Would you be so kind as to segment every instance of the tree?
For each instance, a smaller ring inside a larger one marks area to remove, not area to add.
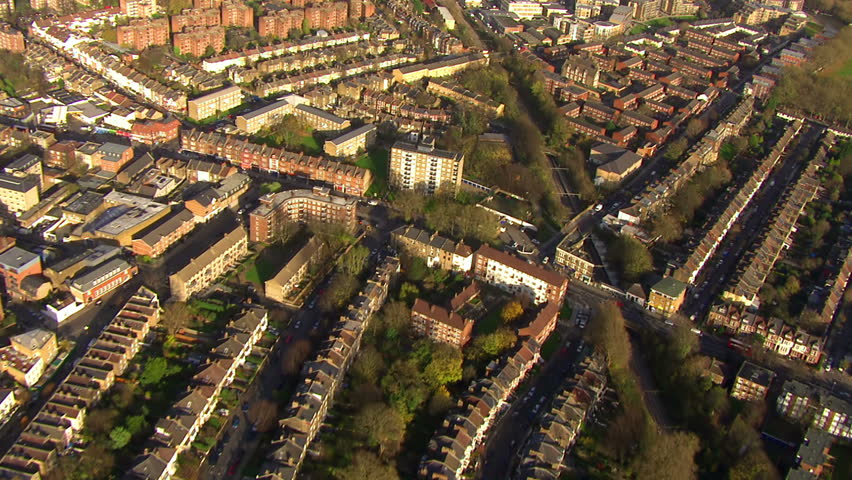
[[[363,407],[355,416],[353,422],[356,431],[365,435],[370,446],[379,447],[379,457],[387,455],[392,458],[398,451],[405,433],[406,425],[399,413],[383,403],[373,403]]]
[[[165,328],[168,335],[173,335],[181,329],[190,325],[195,315],[185,302],[180,302],[177,301],[166,304],[164,311],[160,318],[160,325]]]
[[[322,310],[328,312],[342,308],[356,292],[360,285],[356,277],[343,273],[337,273],[334,277],[324,295],[320,298],[319,305]]]
[[[339,266],[344,273],[355,276],[360,275],[367,263],[367,261],[370,255],[370,250],[366,247],[362,245],[355,245],[345,254],[341,257]]]
[[[283,349],[281,360],[281,366],[284,374],[289,375],[296,375],[300,370],[302,365],[310,353],[312,349],[310,341],[304,338],[300,338],[292,341],[288,348]]]
[[[441,343],[437,345],[434,349],[431,356],[431,360],[424,370],[424,377],[427,383],[435,389],[450,384],[458,382],[462,379],[462,370],[463,356],[460,349],[451,345]]]
[[[352,373],[355,378],[363,382],[373,384],[377,384],[384,371],[384,359],[382,353],[377,350],[373,345],[368,345],[360,351],[352,367]]]
[[[144,415],[135,415],[126,418],[125,422],[125,426],[131,436],[135,435],[139,433],[144,429],[147,424],[146,419]]]
[[[109,436],[111,441],[111,448],[115,450],[119,450],[125,447],[130,441],[132,436],[130,431],[124,427],[120,426],[112,429]]]
[[[513,300],[505,304],[501,312],[501,318],[504,323],[510,323],[516,320],[522,316],[524,312],[523,306],[519,300]]]
[[[673,433],[657,433],[653,441],[645,445],[636,463],[636,479],[641,480],[687,480],[696,478],[697,468],[695,462],[695,456],[700,447],[698,438],[690,433],[677,432]]]
[[[673,330],[670,346],[678,361],[682,361],[698,350],[698,336],[693,333],[683,322],[677,324]]]
[[[278,411],[276,402],[266,399],[261,399],[252,405],[248,412],[248,417],[258,432],[268,432],[277,426]]]
[[[406,304],[412,304],[419,295],[419,289],[413,284],[408,282],[404,282],[400,288],[399,299]]]
[[[392,205],[397,214],[406,222],[410,222],[424,211],[425,207],[425,197],[421,194],[413,190],[402,190],[404,191],[395,192],[393,196]]]
[[[413,360],[398,360],[392,364],[386,375],[382,378],[381,385],[392,406],[403,418],[406,422],[411,420],[415,411],[425,402],[429,393],[419,366]]]
[[[399,476],[395,468],[383,463],[380,458],[370,451],[362,450],[353,453],[352,458],[352,464],[342,469],[335,473],[335,477],[339,480],[362,480],[366,479],[375,480],[399,480]]]
[[[686,132],[687,136],[691,138],[695,138],[699,136],[707,127],[706,121],[700,118],[693,118],[687,123]]]
[[[632,282],[636,282],[653,268],[653,263],[651,255],[647,248],[640,242],[631,236],[625,235],[619,235],[610,247],[610,252],[611,259],[619,268],[625,280]]]
[[[115,425],[119,413],[116,409],[110,408],[97,408],[89,411],[86,417],[86,427],[94,433],[97,434],[105,434],[111,431]]]
[[[176,365],[169,365],[168,361],[162,357],[158,357],[146,363],[142,373],[139,378],[139,383],[144,387],[150,387],[157,386],[163,379],[172,375],[180,371],[180,367]]]
[[[474,339],[471,353],[474,357],[481,358],[492,358],[498,356],[510,348],[514,346],[517,341],[517,336],[514,331],[506,327],[502,327],[491,333],[478,336]]]
[[[728,480],[775,480],[779,478],[777,470],[763,448],[751,448],[743,457],[739,458],[729,471],[728,476]]]
[[[385,304],[381,311],[380,320],[382,327],[386,330],[392,330],[397,333],[401,333],[408,329],[410,325],[410,308],[402,301],[392,301]],[[414,298],[417,296],[416,287],[410,284],[407,284],[415,288]],[[404,282],[403,287],[406,285]]]
[[[678,138],[670,143],[665,150],[664,154],[664,158],[669,161],[674,161],[681,157],[685,152],[688,146],[686,139],[682,138]]]
[[[446,387],[440,387],[435,391],[430,399],[427,409],[428,413],[433,416],[444,416],[454,405],[453,399]]]
[[[175,15],[180,13],[184,9],[192,7],[192,0],[158,0],[158,4],[164,9],[167,15]]]
[[[626,329],[625,321],[618,306],[612,300],[596,305],[591,323],[592,327],[591,331],[594,342],[606,353],[610,370],[627,370],[631,356],[632,348]]]

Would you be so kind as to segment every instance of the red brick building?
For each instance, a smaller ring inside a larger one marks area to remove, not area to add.
[[[46,151],[44,160],[47,166],[56,168],[67,169],[72,168],[76,163],[76,150],[82,143],[71,140],[62,140],[48,147]]]
[[[17,298],[22,298],[26,296],[23,292],[23,283],[26,278],[35,275],[40,275],[42,272],[41,258],[36,254],[22,249],[18,247],[11,247],[0,255],[0,273],[3,277],[6,291],[10,296]]]
[[[357,19],[368,18],[374,16],[376,9],[374,4],[369,0],[349,0],[349,18]]]
[[[179,53],[186,55],[192,55],[196,57],[203,57],[208,51],[208,47],[217,53],[221,52],[224,47],[225,41],[225,29],[219,25],[213,27],[190,27],[184,30],[184,32],[175,34],[173,40],[173,44]]]
[[[239,1],[230,0],[222,4],[221,9],[221,26],[232,26],[250,28],[254,28],[254,12],[253,8]]]
[[[304,10],[283,10],[270,15],[265,15],[258,18],[258,31],[261,36],[283,38],[288,38],[291,30],[296,29],[301,30],[305,12]]]
[[[195,8],[182,10],[180,14],[171,17],[171,26],[172,32],[176,33],[181,32],[190,27],[208,27],[220,25],[221,19],[220,13],[218,9],[214,8],[198,9]]]
[[[359,167],[318,157],[310,156],[252,143],[237,137],[192,130],[181,134],[181,148],[195,152],[224,158],[245,170],[255,168],[261,170],[306,178],[327,183],[337,190],[353,195],[363,195],[372,183],[372,175],[369,170]]]
[[[182,208],[177,212],[167,217],[134,236],[132,240],[132,250],[135,255],[145,255],[152,258],[155,258],[161,255],[175,243],[193,230],[196,225],[195,216],[188,209]]]
[[[331,2],[329,3],[323,3],[316,6],[309,7],[305,9],[305,15],[309,28],[314,29],[323,29],[327,30],[334,29],[346,26],[348,22],[348,5],[344,2]]]
[[[173,118],[171,120],[140,122],[134,123],[130,133],[134,136],[134,140],[151,145],[159,143],[163,143],[178,139],[180,135],[180,120]]]
[[[8,50],[12,52],[23,52],[25,48],[24,36],[21,32],[12,28],[8,24],[0,23],[0,49]]]
[[[165,45],[169,43],[169,23],[167,19],[163,18],[157,19],[135,19],[130,21],[129,25],[117,27],[117,42],[121,45],[127,46],[137,50],[141,50],[153,45]]]

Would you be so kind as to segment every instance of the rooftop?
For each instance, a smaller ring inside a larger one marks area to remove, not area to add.
[[[9,269],[18,270],[39,259],[39,256],[15,246],[0,254],[0,265],[5,269]]]
[[[741,367],[737,375],[737,377],[746,379],[752,382],[763,386],[768,387],[776,374],[772,371],[747,361],[745,361]]]
[[[36,329],[11,337],[10,340],[14,343],[22,345],[31,350],[37,350],[44,346],[50,339],[55,337],[54,333],[44,329]]]
[[[676,298],[683,294],[688,285],[671,277],[665,277],[651,287],[652,292],[656,292],[672,298]]]

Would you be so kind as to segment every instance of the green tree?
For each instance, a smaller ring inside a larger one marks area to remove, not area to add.
[[[357,291],[360,286],[360,283],[357,278],[351,275],[343,273],[339,273],[334,276],[327,289],[325,294],[320,298],[319,305],[322,310],[329,312],[343,307],[352,297]]]
[[[516,300],[512,300],[504,305],[501,311],[501,318],[504,323],[509,323],[513,322],[522,316],[524,312],[523,306],[520,301]]]
[[[408,282],[404,282],[400,288],[399,299],[406,304],[410,305],[414,303],[415,299],[419,296],[419,289],[413,284]]]
[[[141,432],[145,428],[146,424],[146,420],[144,415],[135,415],[126,418],[125,423],[126,430],[132,435],[135,435]]]
[[[341,257],[340,262],[340,267],[343,272],[349,275],[358,276],[365,269],[371,251],[366,247],[362,245],[355,245],[348,252]]]
[[[668,147],[666,147],[664,154],[664,158],[670,161],[674,161],[681,157],[685,153],[688,146],[687,140],[683,138],[679,138],[669,143]]]
[[[379,457],[389,456],[393,457],[399,450],[406,428],[405,422],[397,411],[382,403],[373,403],[363,407],[355,416],[353,422],[356,431],[365,435],[370,446],[379,447]]]
[[[150,361],[146,362],[142,373],[139,378],[139,383],[144,387],[151,387],[159,385],[162,380],[180,371],[180,367],[175,365],[169,365],[168,361],[162,357],[157,357]]]
[[[653,267],[653,263],[651,255],[647,248],[640,242],[631,236],[625,235],[619,235],[615,240],[610,247],[610,254],[611,258],[618,267],[626,281],[637,282],[642,276],[651,271]]]
[[[419,366],[413,360],[398,360],[392,364],[388,372],[383,378],[381,384],[383,390],[394,408],[403,418],[407,422],[413,418],[414,414],[428,398],[429,394],[428,387],[425,382]]]
[[[111,448],[115,450],[119,450],[125,447],[130,441],[132,436],[130,431],[127,428],[119,426],[112,429],[110,433]]]
[[[425,197],[421,194],[412,190],[404,190],[393,193],[392,206],[399,216],[406,222],[410,222],[422,213],[425,207]]]
[[[627,333],[625,321],[618,306],[612,300],[600,304],[595,308],[591,322],[592,328],[591,332],[593,340],[603,351],[607,357],[610,370],[616,370],[623,371],[628,369],[629,361],[632,354],[632,347]]]
[[[473,341],[472,350],[471,354],[475,357],[486,358],[492,358],[498,356],[514,346],[517,341],[517,336],[513,330],[505,327],[502,327],[490,333],[478,336]]]
[[[461,350],[453,346],[441,343],[435,346],[431,356],[431,360],[424,370],[424,377],[427,383],[434,389],[450,384],[458,382],[462,379],[462,370],[463,356]]]

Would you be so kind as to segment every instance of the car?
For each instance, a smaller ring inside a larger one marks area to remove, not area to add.
[[[249,409],[249,402],[244,402],[242,405],[242,410],[243,412],[247,412]]]
[[[379,204],[378,200],[372,199],[368,201],[368,204],[372,206],[377,206]]]
[[[287,344],[291,342],[293,338],[293,336],[292,335],[288,335],[285,340],[285,344]]]
[[[295,323],[294,328],[299,329],[301,328],[301,320],[300,320]]]
[[[601,204],[597,204],[594,209],[596,212],[600,212],[603,208],[603,205]]]
[[[578,344],[577,351],[578,353],[582,351],[583,347],[584,347],[583,342],[581,342]]]
[[[97,305],[101,305],[103,302],[103,300],[98,300],[94,303]]]
[[[313,309],[316,305],[316,299],[314,299],[310,301],[308,305],[308,309]]]
[[[232,422],[232,428],[236,429],[237,428],[239,427],[240,423],[240,418],[237,416],[235,416]]]

